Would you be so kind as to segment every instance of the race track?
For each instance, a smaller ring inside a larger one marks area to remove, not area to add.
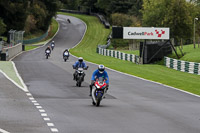
[[[86,72],[85,80],[82,87],[76,87],[75,81],[73,81],[72,75],[74,71],[72,68],[72,64],[78,59],[70,55],[69,61],[64,62],[62,58],[62,53],[65,48],[71,48],[81,41],[86,29],[86,27],[84,23],[78,19],[70,16],[58,15],[57,19],[60,24],[60,30],[53,40],[55,41],[56,45],[49,59],[45,59],[44,51],[46,46],[40,48],[20,55],[13,60],[15,63],[18,70],[34,99],[40,104],[45,111],[50,121],[54,125],[48,125],[47,123],[33,105],[34,111],[38,113],[38,116],[31,115],[33,121],[36,120],[40,126],[37,127],[35,133],[46,133],[54,132],[65,133],[200,133],[200,98],[165,86],[130,76],[108,69],[106,69],[110,78],[110,88],[108,94],[109,94],[102,102],[100,107],[93,107],[89,95],[89,86],[92,73],[97,67],[97,65],[86,62],[89,68]],[[19,133],[34,133],[32,130],[28,131],[29,127],[26,131],[21,130]],[[67,18],[70,18],[71,23],[67,23]],[[49,130],[53,128],[58,130]]]

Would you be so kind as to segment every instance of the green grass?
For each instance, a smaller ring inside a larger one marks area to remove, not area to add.
[[[124,61],[110,57],[103,56],[96,53],[96,49],[98,44],[105,44],[106,40],[107,37],[110,32],[110,30],[104,28],[103,26],[96,17],[83,15],[77,15],[66,13],[61,13],[59,14],[71,15],[69,16],[74,16],[81,19],[87,24],[88,28],[84,38],[82,42],[76,47],[72,49],[70,49],[70,51],[73,55],[80,56],[84,57],[85,60],[95,63],[99,64],[103,64],[107,67],[126,73],[140,77],[150,80],[158,82],[171,86],[190,92],[195,94],[200,95],[200,76],[192,74],[182,72],[167,68],[165,66],[161,65],[154,65],[150,64],[146,65],[139,65],[126,61]]]
[[[21,82],[17,76],[15,72],[11,61],[0,61],[0,68],[7,76],[13,80],[19,85],[22,87],[23,87],[22,83]]]
[[[137,55],[139,56],[139,50],[116,50],[124,53]]]
[[[178,55],[182,58],[178,59],[181,60],[193,62],[199,62],[200,64],[200,48],[198,48],[197,44],[195,49],[194,50],[194,45],[192,44],[190,45],[184,45],[182,51],[184,54],[184,56],[182,56],[180,51],[177,47],[176,49],[178,53]],[[177,58],[175,52],[174,54],[174,51],[172,55],[168,55],[170,56],[168,57]]]
[[[39,46],[30,45],[26,45],[25,47],[25,51],[28,51],[38,47]]]

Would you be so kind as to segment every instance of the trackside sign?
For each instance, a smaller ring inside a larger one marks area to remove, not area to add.
[[[169,28],[159,28],[153,27],[155,28],[149,27],[123,27],[123,39],[161,39],[168,40],[170,35],[170,31]]]

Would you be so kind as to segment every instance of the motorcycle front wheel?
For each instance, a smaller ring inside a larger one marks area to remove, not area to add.
[[[96,103],[97,108],[100,104],[102,97],[101,93],[99,93],[97,94]]]

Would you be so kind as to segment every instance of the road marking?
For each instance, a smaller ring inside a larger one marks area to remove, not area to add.
[[[58,132],[58,129],[56,128],[51,128],[51,131],[54,132]]]
[[[53,127],[55,125],[52,123],[47,123],[48,126]]]
[[[34,98],[32,97],[28,98],[31,100],[34,100]]]
[[[38,103],[34,103],[35,106],[41,105]]]
[[[37,101],[35,100],[33,100],[32,103],[37,103]]]
[[[0,132],[3,133],[11,133],[9,132],[4,130],[0,128]]]
[[[47,114],[45,113],[41,113],[41,116],[47,116]]]
[[[26,93],[27,96],[32,96],[32,94],[30,93]]]
[[[41,106],[36,106],[37,109],[41,109],[43,107]]]
[[[22,90],[26,92],[28,92],[28,89],[23,80],[19,74],[15,64],[13,61],[11,61],[13,65],[13,67],[18,78],[23,86],[23,88],[21,87]]]
[[[50,118],[46,118],[48,117],[42,119],[46,120],[44,121],[50,121]]]
[[[41,109],[38,111],[44,113],[46,111],[43,109]]]

